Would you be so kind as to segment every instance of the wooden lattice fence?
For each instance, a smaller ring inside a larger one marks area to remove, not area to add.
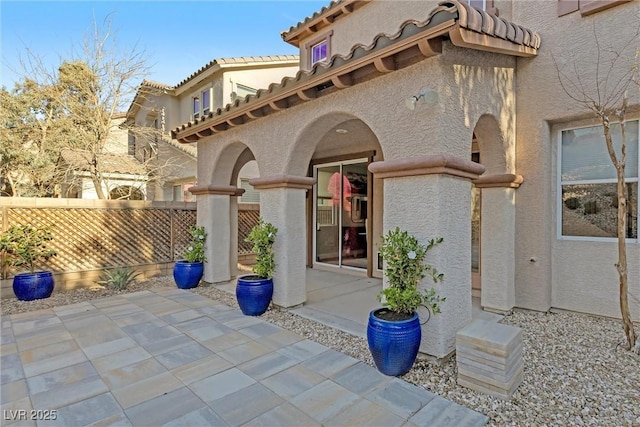
[[[64,275],[66,284],[85,281],[90,277],[95,277],[104,269],[126,266],[133,267],[147,275],[166,274],[174,261],[179,259],[190,239],[188,228],[196,223],[196,203],[175,202],[110,201],[63,199],[0,198],[0,219],[1,231],[6,231],[11,225],[30,224],[36,226],[51,226],[54,239],[50,246],[59,253],[44,265],[39,265],[39,269],[49,269]],[[252,249],[244,240],[250,229],[258,221],[259,211],[255,205],[247,209],[240,208],[238,222],[238,255],[248,255]],[[14,277],[16,270],[5,267],[2,271],[2,279]],[[91,276],[85,272],[95,272]]]

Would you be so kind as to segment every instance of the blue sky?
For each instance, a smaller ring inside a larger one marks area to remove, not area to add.
[[[27,48],[43,59],[51,67],[57,66],[62,58],[68,57],[73,46],[80,46],[84,36],[90,29],[94,20],[99,23],[112,13],[113,27],[117,32],[118,47],[136,44],[148,54],[152,71],[147,78],[171,85],[176,84],[213,59],[225,57],[283,54],[296,54],[295,48],[282,41],[280,33],[328,4],[329,0],[269,1],[223,1],[219,0],[199,1],[13,1],[1,0],[0,5],[0,47],[2,54],[2,73],[0,77],[0,86],[12,87],[19,78],[12,70],[18,68],[18,58]]]

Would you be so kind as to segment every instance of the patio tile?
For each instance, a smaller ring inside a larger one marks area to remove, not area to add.
[[[89,361],[59,369],[36,376],[32,377],[27,380],[28,387],[31,394],[36,394],[65,386],[81,380],[85,378],[97,376],[98,372],[94,368]]]
[[[361,395],[371,391],[385,384],[391,380],[391,378],[380,373],[374,368],[361,362],[360,362],[343,370],[336,374],[332,378],[335,382],[341,385],[347,389],[353,392]]]
[[[17,345],[14,343],[10,344],[4,344],[0,345],[0,355],[6,355],[13,354],[18,352]]]
[[[187,385],[200,380],[214,375],[234,366],[233,364],[217,355],[211,355],[211,356],[198,360],[171,370],[171,373]]]
[[[283,331],[270,335],[260,338],[259,342],[275,351],[304,340],[304,337],[296,333],[287,330],[283,330]]]
[[[86,356],[79,348],[77,344],[73,339],[61,342],[47,345],[20,352],[20,357],[24,371],[26,377],[30,377],[61,368],[77,364],[87,360]]]
[[[438,396],[437,396],[413,416],[408,420],[417,425],[445,425],[468,426],[480,426],[485,425],[488,419],[486,416],[464,407],[451,402]]]
[[[358,363],[358,360],[333,350],[327,350],[303,362],[302,365],[319,373],[324,376],[329,377],[352,365]]]
[[[261,380],[297,364],[299,361],[278,353],[269,353],[252,360],[239,365],[238,368],[253,378]]]
[[[104,324],[101,327],[90,330],[80,331],[73,333],[73,337],[79,345],[79,346],[83,348],[114,341],[128,336],[116,325],[111,322]]]
[[[199,308],[199,311],[213,318],[217,315],[226,312],[232,311],[234,310],[230,307],[226,305],[222,304],[215,304],[208,306]]]
[[[144,309],[158,317],[177,312],[184,311],[186,307],[183,305],[170,300],[162,300],[164,301],[153,304],[144,305]]]
[[[283,403],[282,399],[267,388],[257,383],[252,385],[214,401],[209,404],[212,409],[231,425],[241,425],[254,418],[270,410]]]
[[[297,365],[269,377],[260,382],[268,387],[282,397],[288,399],[298,395],[310,389],[316,385],[324,381],[326,378],[300,365]]]
[[[137,313],[143,312],[144,309],[137,305],[133,303],[128,302],[108,307],[101,308],[102,313],[107,315],[113,319],[120,317],[130,316]]]
[[[358,396],[344,388],[329,380],[328,379],[303,393],[291,399],[290,403],[294,405],[314,419],[323,423],[334,417],[344,409],[348,407],[358,400]]]
[[[161,340],[181,335],[180,331],[171,326],[159,326],[151,322],[144,322],[146,323],[125,326],[122,328],[126,333],[140,344],[143,345],[152,343]]]
[[[203,341],[215,338],[223,335],[234,330],[222,324],[218,324],[216,325],[204,326],[200,328],[192,329],[185,332],[190,336],[195,339],[199,341]]]
[[[162,316],[162,319],[169,324],[173,324],[173,325],[200,317],[203,315],[197,310],[191,309],[187,309],[182,311],[169,314]]]
[[[140,404],[153,399],[159,396],[167,394],[184,386],[185,385],[169,372],[166,372],[141,380],[117,389],[113,389],[112,393],[122,407],[126,409]]]
[[[146,311],[142,311],[113,319],[111,322],[116,325],[120,327],[139,324],[144,323],[148,323],[153,324],[159,327],[165,326],[167,324],[162,319]]]
[[[19,380],[0,385],[0,403],[3,404],[8,402],[12,400],[17,400],[22,399],[28,396],[29,391],[28,390],[27,384],[25,379],[21,379]]]
[[[13,332],[16,337],[17,336],[46,328],[52,326],[59,325],[62,323],[52,310],[48,309],[45,314],[41,311],[28,313],[26,314],[30,315],[20,319],[19,315],[12,315],[12,321]]]
[[[194,342],[169,352],[155,356],[158,361],[163,364],[166,368],[171,369],[188,364],[194,361],[204,358],[213,354],[210,350],[196,342]]]
[[[125,409],[125,413],[133,425],[138,426],[160,426],[172,422],[177,423],[177,420],[196,411],[201,410],[207,406],[190,390],[186,386],[162,395],[132,407]]]
[[[245,328],[239,329],[239,332],[244,334],[250,337],[250,338],[257,339],[269,336],[283,331],[281,327],[268,323],[262,320],[261,323],[249,326]]]
[[[15,343],[15,338],[13,334],[13,332],[11,328],[2,328],[0,334],[0,345],[12,344]]]
[[[142,347],[154,356],[172,351],[180,348],[184,346],[189,345],[195,342],[192,338],[184,334],[180,334],[148,343],[143,344]]]
[[[105,372],[100,375],[111,390],[119,389],[131,384],[160,374],[166,372],[166,370],[158,361],[153,358],[150,358],[122,367]]]
[[[249,386],[257,382],[236,368],[232,368],[222,372],[191,384],[189,388],[205,402],[209,403]]]
[[[278,353],[285,355],[301,362],[309,359],[315,356],[328,350],[326,346],[317,343],[306,339],[285,347],[278,350]]]
[[[195,410],[162,425],[166,427],[184,427],[191,426],[195,427],[210,426],[223,427],[229,425],[210,408],[207,407]]]
[[[275,426],[284,427],[293,427],[306,426],[304,427],[320,426],[321,424],[314,420],[292,405],[288,403],[285,403],[249,421],[245,426],[266,427],[271,427]]]
[[[16,353],[5,355],[0,356],[0,384],[6,384],[14,382],[25,378],[25,376],[19,355]]]
[[[125,337],[111,341],[96,344],[82,348],[83,352],[91,359],[95,359],[129,349],[138,345],[130,337],[126,336]]]
[[[39,332],[39,333],[27,336],[24,335],[18,338],[15,342],[19,350],[23,351],[47,345],[70,340],[73,338],[72,336],[64,326],[56,326]]]
[[[136,346],[126,350],[100,357],[92,361],[93,364],[98,371],[102,373],[135,363],[152,357],[149,353],[140,347]]]
[[[30,410],[33,409],[29,397],[26,397],[0,404],[3,416],[2,421],[2,426],[10,425],[15,426],[34,426],[36,425],[35,421],[29,419],[28,415]]]
[[[105,420],[116,421],[119,414],[124,419],[124,413],[113,397],[110,393],[105,393],[56,409],[56,419],[47,421],[38,421],[38,426],[83,426],[93,424]]]
[[[215,352],[220,352],[225,350],[251,341],[251,339],[245,335],[239,333],[234,331],[214,338],[203,341],[202,344],[206,347]],[[266,345],[266,344],[261,339],[261,344]]]
[[[31,393],[31,400],[34,409],[48,410],[55,409],[77,402],[84,400],[89,398],[110,391],[106,385],[98,375],[94,375],[81,379],[77,381],[59,386],[39,393]]]
[[[386,409],[365,399],[361,399],[353,405],[347,408],[331,419],[325,422],[324,425],[329,426],[361,426],[365,427],[374,426],[400,426],[404,424],[405,419],[392,413]],[[419,424],[422,425],[455,425],[453,424]]]
[[[233,312],[234,316],[228,313],[224,316],[215,319],[219,321],[225,325],[236,330],[263,323],[264,321],[255,316],[246,316],[242,314],[237,312]],[[226,319],[230,317],[229,321]]]
[[[66,320],[63,322],[66,329],[71,333],[82,332],[88,330],[94,330],[100,328],[102,325],[107,324],[113,321],[108,317],[97,310],[89,315],[79,318],[75,318],[70,320]]]
[[[426,390],[397,379],[393,379],[382,388],[377,389],[365,396],[365,398],[386,408],[396,414],[402,417],[407,418],[419,411],[426,404],[436,397],[436,395]]]
[[[237,365],[268,353],[272,351],[271,350],[255,341],[251,341],[234,347],[233,347],[218,353],[222,357]]]

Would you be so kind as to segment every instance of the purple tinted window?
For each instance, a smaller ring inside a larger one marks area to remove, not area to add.
[[[209,91],[206,91],[202,92],[202,103],[203,111],[209,109],[210,105],[210,101],[209,97],[210,97]]]
[[[199,97],[194,97],[193,100],[193,110],[194,116],[197,116],[199,114],[200,110],[200,101]]]
[[[327,41],[325,40],[313,46],[312,45],[311,51],[312,61],[312,65],[327,58]]]

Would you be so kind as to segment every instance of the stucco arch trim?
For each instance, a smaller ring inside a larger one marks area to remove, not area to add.
[[[368,168],[374,175],[374,177],[380,179],[411,176],[417,176],[435,174],[444,174],[473,180],[477,180],[481,174],[485,172],[485,167],[480,164],[448,154],[443,153],[439,154],[408,159],[389,160],[371,163]]]
[[[498,187],[503,188],[519,188],[524,181],[523,175],[513,174],[494,174],[492,175],[483,176],[473,181],[473,184],[478,188],[494,188]]]
[[[245,189],[240,188],[233,186],[207,185],[209,186],[194,186],[189,188],[190,192],[195,195],[205,195],[203,194],[218,195],[241,196],[245,191]]]
[[[249,181],[250,185],[257,189],[284,188],[294,188],[307,190],[313,187],[317,179],[310,177],[305,177],[293,175],[274,175],[272,176],[250,179]]]

